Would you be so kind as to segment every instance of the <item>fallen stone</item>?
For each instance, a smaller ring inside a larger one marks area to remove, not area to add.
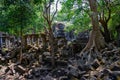
[[[26,69],[20,65],[16,65],[14,69],[15,69],[15,71],[19,73],[21,75],[23,75],[26,71]]]
[[[67,76],[62,76],[58,79],[61,80],[69,80]]]
[[[51,76],[55,78],[59,78],[59,77],[67,75],[67,72],[62,68],[58,69],[60,68],[56,69],[52,71],[52,75]]]
[[[70,66],[68,67],[69,75],[76,77],[80,76],[79,75],[79,71],[76,67],[72,66]]]
[[[29,74],[25,76],[27,77],[25,78],[29,79],[33,79],[33,75]]]
[[[62,67],[68,66],[68,62],[66,61],[61,60],[57,60],[55,64],[57,65],[55,66],[62,66],[60,67],[64,66]]]
[[[80,80],[86,80],[86,78],[85,77],[81,77]]]
[[[111,69],[111,71],[120,71],[120,66],[115,65],[115,67],[114,65]]]
[[[91,65],[93,69],[97,69],[100,65],[99,61],[97,59],[91,64],[93,65]]]

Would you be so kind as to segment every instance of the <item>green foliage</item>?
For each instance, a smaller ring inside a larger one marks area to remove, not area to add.
[[[49,1],[53,3],[56,0],[1,0],[0,5],[0,31],[3,31],[8,32],[12,34],[19,35],[20,30],[21,26],[23,30],[23,33],[31,33],[34,31],[34,32],[39,33],[39,32],[44,30],[44,26],[47,26],[46,22],[43,16],[43,10],[46,2],[47,5],[49,2]],[[55,17],[55,21],[57,21],[64,22],[66,26],[66,31],[69,31],[74,29],[77,32],[83,31],[91,28],[91,22],[89,14],[90,13],[88,1],[84,0],[60,0],[61,2],[62,8],[57,14]],[[109,30],[111,31],[114,36],[116,36],[116,26],[120,24],[120,5],[120,0],[111,0],[111,1],[108,6],[110,7],[111,11],[111,17],[109,22],[108,23]],[[107,19],[108,15],[108,11],[106,5],[105,0],[97,0],[98,4],[98,12],[100,13],[104,10],[105,15],[104,15]],[[33,29],[33,31],[32,30],[29,29]]]
[[[84,6],[82,0],[66,0],[66,1],[62,3],[62,10],[60,11],[59,12],[56,19],[58,21],[68,21],[66,22],[73,24],[71,25],[67,25],[65,26],[70,26],[65,29],[68,31],[69,31],[73,29],[75,29],[77,33],[78,32],[91,28],[90,27],[90,20],[89,16],[87,12],[88,8],[87,10],[88,5],[84,3]]]
[[[8,32],[12,34],[19,35],[20,29],[21,28],[22,28],[24,33],[31,32],[33,31],[29,31],[29,28],[35,28],[35,29],[37,32],[39,28],[41,30],[42,25],[41,27],[40,22],[43,22],[42,18],[41,20],[41,16],[38,12],[38,9],[39,5],[34,4],[33,1],[27,0],[13,0],[15,1],[9,0],[4,0],[3,2],[5,3],[1,3],[2,6],[0,16],[0,30],[3,31]]]
[[[120,25],[120,1],[119,0],[115,0],[111,5],[112,15],[111,13],[111,18],[108,24],[109,26],[109,30],[110,28],[111,34],[112,34],[114,39],[117,39],[118,36],[117,35],[116,27],[119,25]]]

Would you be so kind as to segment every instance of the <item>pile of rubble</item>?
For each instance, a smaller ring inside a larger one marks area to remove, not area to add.
[[[84,53],[84,55],[82,57],[77,54],[74,55],[76,56],[70,56],[66,58],[61,58],[57,56],[55,61],[56,66],[53,68],[51,65],[51,57],[49,52],[44,52],[43,54],[29,53],[25,53],[23,57],[22,63],[20,64],[15,58],[11,58],[8,60],[3,56],[6,56],[1,54],[0,61],[3,64],[1,65],[0,66],[0,80],[38,80],[89,80],[120,80],[120,49],[118,48],[114,48],[110,47],[112,48],[106,48],[101,51],[101,53],[94,53],[88,54],[90,53]],[[7,53],[6,54],[7,56]],[[89,57],[90,56],[92,57]],[[6,59],[3,59],[4,58]],[[7,63],[4,63],[5,62]]]

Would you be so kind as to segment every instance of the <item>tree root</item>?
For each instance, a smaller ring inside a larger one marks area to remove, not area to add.
[[[101,57],[100,54],[100,50],[104,48],[106,45],[106,44],[102,35],[99,31],[93,31],[90,33],[90,37],[88,42],[85,48],[81,51],[80,56],[80,57],[84,58],[82,59],[86,61],[85,62],[89,63],[89,62],[94,60],[95,58],[100,57]]]

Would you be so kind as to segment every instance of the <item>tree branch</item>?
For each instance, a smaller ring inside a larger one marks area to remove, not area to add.
[[[48,18],[50,22],[50,14],[51,4],[51,0],[49,0],[48,12]]]
[[[48,7],[47,4],[46,0],[45,0],[44,7],[43,15],[44,19],[45,19],[49,25],[50,20],[50,9],[51,3],[50,1]]]
[[[102,15],[102,20],[105,21],[106,17],[105,19],[104,13],[105,15],[104,9]]]
[[[48,17],[47,17],[43,14],[44,19],[46,20],[49,25],[50,20],[49,22],[49,20]],[[47,29],[47,28],[46,27],[46,29]]]
[[[107,17],[105,21],[107,22],[105,23],[108,23],[109,19],[110,21],[111,15],[111,10],[109,4],[110,6],[110,0],[105,0],[107,11],[108,9],[108,19]]]
[[[109,19],[110,21],[111,15],[111,10],[107,5],[108,13],[108,18],[106,19],[106,23],[108,23]]]
[[[51,23],[53,21],[54,17],[58,10],[57,9],[58,5],[57,7],[59,0],[57,0],[56,5],[56,9],[51,19]]]

